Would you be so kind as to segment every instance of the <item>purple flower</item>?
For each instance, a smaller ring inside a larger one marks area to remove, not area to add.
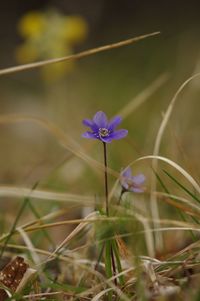
[[[116,127],[120,124],[122,120],[120,116],[113,117],[109,122],[105,113],[101,111],[98,111],[94,116],[92,120],[86,119],[83,120],[83,124],[91,129],[91,131],[86,131],[83,135],[82,133],[82,137],[90,139],[97,139],[103,141],[101,142],[109,143],[113,140],[116,140],[124,138],[128,133],[128,131],[124,129],[116,130]]]
[[[145,181],[145,177],[143,174],[139,174],[135,176],[132,176],[131,168],[129,167],[127,168],[121,172],[120,177],[120,183],[124,192],[126,191],[137,192],[135,193],[140,193],[144,192],[144,188],[143,185]]]

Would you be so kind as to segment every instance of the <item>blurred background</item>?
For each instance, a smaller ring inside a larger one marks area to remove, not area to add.
[[[76,61],[54,65],[48,67],[7,75],[0,77],[0,116],[7,114],[29,115],[50,121],[60,128],[84,149],[86,153],[97,160],[102,162],[102,152],[101,145],[95,141],[87,141],[80,137],[83,131],[82,118],[91,118],[97,110],[104,110],[110,118],[145,91],[149,94],[144,103],[134,111],[130,110],[123,120],[122,128],[129,129],[129,138],[109,144],[109,166],[118,171],[140,156],[152,154],[156,135],[162,120],[162,115],[179,86],[191,75],[200,71],[200,20],[199,16],[200,6],[199,1],[150,1],[128,0],[110,1],[100,0],[70,1],[66,0],[20,1],[7,0],[0,3],[0,69],[17,65],[71,54],[155,31],[161,31],[160,35],[146,39],[135,44],[101,53]],[[20,187],[32,187],[37,181],[42,188],[88,195],[102,194],[102,174],[95,171],[87,163],[68,152],[50,132],[34,122],[0,123],[0,184],[5,185],[16,185]],[[170,158],[185,168],[198,180],[199,174],[199,119],[200,77],[189,84],[178,98],[161,146],[161,154]],[[146,167],[138,163],[134,171],[148,172]],[[162,82],[150,93],[152,85],[157,80]],[[1,204],[3,210],[14,202]]]

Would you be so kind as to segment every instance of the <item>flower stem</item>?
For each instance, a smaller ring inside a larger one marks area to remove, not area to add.
[[[106,208],[106,213],[108,217],[109,215],[109,211],[108,196],[108,182],[107,167],[107,151],[106,144],[107,143],[103,142],[104,154],[104,163],[105,169],[104,173],[105,185],[105,192]]]
[[[104,174],[105,184],[105,192],[106,208],[106,214],[109,218],[109,211],[108,194],[108,181],[107,164],[107,151],[106,144],[107,143],[103,142],[104,154],[104,164],[105,170]],[[111,258],[112,266],[113,275],[115,276],[116,274],[116,270],[114,254],[112,245],[111,243],[110,250],[110,254]],[[116,286],[117,284],[117,280],[115,277],[114,282]]]
[[[122,198],[122,197],[125,192],[126,191],[122,188],[118,201],[118,203],[116,204],[120,205]]]

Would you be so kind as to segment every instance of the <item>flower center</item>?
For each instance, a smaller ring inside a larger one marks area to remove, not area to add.
[[[109,130],[105,128],[100,128],[99,131],[99,136],[102,137],[107,137],[109,134]]]

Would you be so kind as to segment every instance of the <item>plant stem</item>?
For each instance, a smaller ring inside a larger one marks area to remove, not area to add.
[[[109,211],[108,194],[108,182],[107,165],[107,151],[106,144],[107,143],[103,142],[104,156],[104,165],[105,169],[104,173],[105,185],[105,192],[106,208],[106,214],[109,218]],[[110,254],[111,258],[112,266],[113,275],[115,276],[116,274],[116,270],[114,254],[112,245],[111,243],[110,250]],[[117,280],[115,277],[114,282],[116,286],[117,284]]]
[[[108,182],[107,167],[107,151],[106,144],[107,143],[103,142],[104,154],[104,164],[105,168],[104,172],[105,188],[105,192],[106,208],[106,213],[108,217],[109,215],[109,211],[108,196]]]
[[[126,191],[122,188],[118,201],[117,205],[118,204],[119,206],[123,195],[125,192]]]

